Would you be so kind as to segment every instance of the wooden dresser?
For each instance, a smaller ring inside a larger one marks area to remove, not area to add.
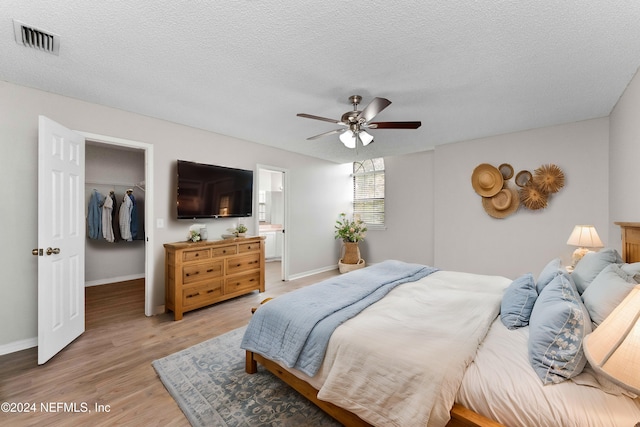
[[[265,292],[265,267],[264,236],[213,241],[165,243],[165,279],[166,289],[165,308],[174,312],[174,319],[179,321],[183,317],[182,313],[258,290]]]

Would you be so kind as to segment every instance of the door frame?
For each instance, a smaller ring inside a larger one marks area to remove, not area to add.
[[[153,224],[154,214],[154,186],[153,177],[154,153],[152,144],[120,138],[107,136],[75,130],[78,134],[82,135],[85,139],[102,144],[116,146],[139,149],[144,151],[145,165],[145,211],[144,215],[145,223],[145,316],[151,316],[162,310],[155,310],[153,304],[154,262],[153,250],[154,244],[154,228]]]
[[[257,212],[254,216],[256,234],[259,234],[259,218],[257,214],[258,210],[260,183],[260,171],[281,172],[283,175],[283,201],[284,205],[283,210],[283,245],[281,265],[281,278],[284,282],[289,280],[289,250],[288,237],[290,233],[287,231],[289,220],[289,170],[281,167],[258,164],[256,166],[256,182],[254,188],[254,212]]]

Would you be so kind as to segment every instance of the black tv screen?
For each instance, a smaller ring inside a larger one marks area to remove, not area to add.
[[[177,204],[177,219],[232,217],[246,217],[252,215],[253,197],[253,171],[198,163],[178,159],[177,164],[178,181]]]

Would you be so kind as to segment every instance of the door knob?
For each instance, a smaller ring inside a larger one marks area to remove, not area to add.
[[[43,250],[38,248],[34,248],[33,250],[32,248],[32,255],[37,256],[42,256],[43,254]]]
[[[48,249],[47,247],[46,253],[47,255],[58,254],[60,253],[60,249],[58,248],[53,248],[49,247]]]

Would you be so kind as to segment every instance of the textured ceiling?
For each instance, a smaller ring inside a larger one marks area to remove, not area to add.
[[[217,1],[42,1],[2,0],[0,11],[0,80],[175,122],[337,162],[427,150],[435,145],[528,129],[607,116],[640,65],[640,3],[636,1],[405,1],[261,1],[257,0]],[[362,107],[376,96],[390,99],[394,103],[376,117],[376,121],[422,120],[419,130],[371,130],[376,142],[357,151],[344,148],[335,135],[308,142],[306,138],[338,127],[330,123],[296,117],[300,112],[337,119],[351,108],[347,98],[355,93],[363,96]],[[25,48],[14,40],[13,19],[60,36],[59,56]]]

